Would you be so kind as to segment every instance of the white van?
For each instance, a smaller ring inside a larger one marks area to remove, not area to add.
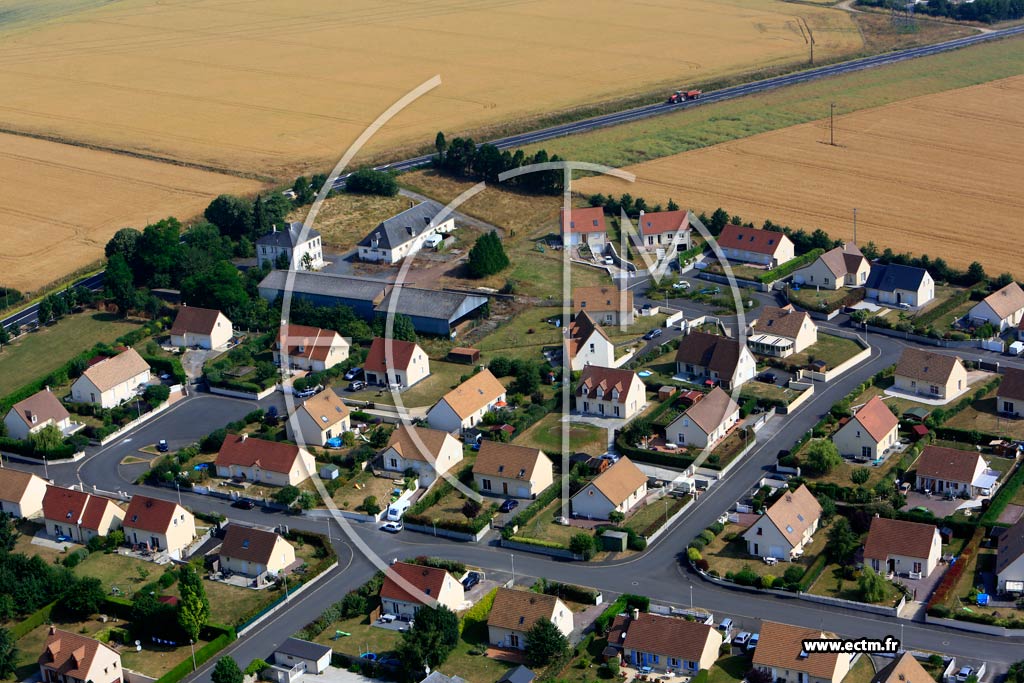
[[[386,519],[389,521],[400,521],[410,506],[410,502],[406,500],[394,503],[389,507],[386,514]]]

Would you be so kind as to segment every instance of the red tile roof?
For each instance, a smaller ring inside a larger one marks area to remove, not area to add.
[[[601,326],[594,321],[586,311],[580,311],[576,316],[572,323],[570,323],[566,340],[569,357],[574,358],[583,346],[591,337],[595,332],[606,339],[610,340]]]
[[[11,408],[30,429],[35,426],[43,424],[49,420],[60,422],[70,418],[69,413],[48,387],[17,403]]]
[[[218,310],[187,306],[182,306],[179,310],[170,331],[170,335],[183,335],[187,333],[191,333],[208,335],[213,332],[218,318],[222,313]]]
[[[898,555],[916,558],[928,558],[930,553],[934,536],[937,530],[934,525],[878,517],[874,517],[865,544],[864,559],[876,559],[883,562],[891,555]]]
[[[813,653],[802,657],[803,647],[803,640],[809,640],[835,637],[834,635],[824,633],[819,629],[813,629],[763,620],[758,643],[752,661],[756,668],[776,668],[799,672],[804,672],[816,678],[832,680],[836,669],[839,654]]]
[[[997,396],[1000,398],[1006,398],[1018,400],[1024,400],[1024,370],[1010,367],[1004,368],[1004,374],[997,390]]]
[[[282,326],[276,343],[279,350],[284,349],[284,353],[290,357],[321,361],[326,360],[330,351],[333,346],[346,344],[337,332],[316,327],[291,324]]]
[[[569,230],[570,233],[602,233],[606,232],[606,226],[604,216],[603,208],[599,207],[593,207],[589,208],[581,208],[571,209],[568,216]],[[565,232],[566,216],[566,211],[563,209],[560,216],[560,223],[563,233]]]
[[[661,234],[668,232],[676,232],[680,230],[689,230],[690,226],[688,218],[688,210],[677,210],[648,213],[644,212],[638,219],[639,232],[643,235]]]
[[[113,649],[93,639],[77,634],[57,629],[51,626],[44,651],[37,660],[38,664],[48,669],[74,679],[85,680],[89,675],[89,670],[100,648],[105,648],[117,654]],[[117,655],[119,662],[121,656]],[[119,680],[120,676],[114,674]]]
[[[443,586],[445,577],[448,573],[442,569],[401,562],[396,562],[389,567],[380,591],[380,598],[389,599],[423,604],[422,596],[408,592],[393,579],[392,571],[428,597],[436,599],[440,593]]]
[[[177,510],[178,506],[173,502],[142,495],[134,495],[131,500],[123,522],[123,526],[155,533],[166,533],[171,526]]]
[[[380,337],[375,337],[372,342],[363,367],[366,371],[384,374],[387,368],[402,370],[408,369],[414,354],[419,347],[416,343],[394,339],[390,340],[390,363],[386,363],[387,340]]]
[[[245,467],[257,466],[265,470],[282,473],[289,473],[294,465],[300,449],[294,445],[238,435],[229,434],[225,440],[216,458],[215,466],[219,467],[223,466],[228,467],[234,465]]]
[[[936,446],[925,446],[917,462],[917,475],[944,481],[950,481],[971,484],[978,467],[978,461],[983,458],[976,452]]]
[[[731,379],[735,373],[741,351],[741,346],[737,341],[720,336],[702,332],[692,332],[681,339],[676,356],[676,362],[708,368],[727,378]]]
[[[717,644],[723,640],[714,627],[678,617],[663,616],[649,613],[640,613],[636,619],[621,615],[616,617],[609,635],[608,645],[627,647],[632,650],[690,661],[700,661],[709,639],[714,639]],[[618,635],[617,643],[612,641],[613,633]]]
[[[857,411],[853,417],[870,435],[876,442],[880,441],[894,429],[898,426],[898,420],[879,395],[875,396]]]
[[[586,396],[592,399],[597,399],[599,389],[603,390],[605,396],[599,400],[611,400],[611,392],[616,389],[619,393],[618,402],[625,403],[627,399],[629,390],[634,381],[639,381],[634,371],[593,365],[588,365],[582,371],[579,384],[576,390],[576,396]]]
[[[768,255],[774,255],[784,241],[789,239],[782,233],[728,224],[717,238],[718,245],[723,249],[729,248]]]
[[[99,527],[108,505],[116,505],[111,499],[90,494],[77,490],[48,485],[43,500],[43,515],[45,519],[72,524],[94,531],[103,531]]]
[[[279,535],[273,532],[229,523],[219,553],[223,557],[253,562],[266,565],[270,562]]]

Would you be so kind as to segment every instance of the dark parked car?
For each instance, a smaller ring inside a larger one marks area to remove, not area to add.
[[[519,503],[516,499],[506,499],[499,508],[500,512],[507,513],[518,507]]]
[[[366,388],[366,383],[360,380],[357,380],[350,383],[347,388],[347,391],[354,392],[362,390]]]
[[[158,441],[157,450],[162,453],[168,452],[169,448],[167,441],[163,439]]]
[[[772,372],[764,372],[757,376],[758,381],[765,383],[771,384],[775,384],[777,381],[777,375]]]
[[[358,367],[353,367],[348,370],[344,375],[344,379],[348,381],[354,380],[361,376],[363,372],[362,368]]]
[[[660,328],[656,328],[651,330],[643,336],[643,340],[651,340],[655,338],[659,337],[664,333]]]
[[[239,509],[247,510],[251,510],[255,508],[255,503],[248,499],[236,499],[231,505],[231,507]]]
[[[479,583],[482,577],[478,572],[471,571],[462,579],[462,583],[464,590],[468,591],[469,590]]]

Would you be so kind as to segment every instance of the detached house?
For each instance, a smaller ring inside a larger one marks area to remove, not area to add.
[[[998,413],[1011,417],[1024,417],[1024,370],[1010,367],[1005,367],[1003,378],[997,389],[996,401]]]
[[[837,639],[837,635],[819,630],[768,621],[762,621],[759,639],[752,661],[753,666],[769,674],[773,682],[780,683],[840,683],[849,672],[851,665],[851,655],[846,653],[809,653],[803,650],[803,640]]]
[[[959,357],[909,347],[904,349],[895,369],[893,388],[904,393],[922,395],[928,398],[949,400],[963,393],[968,387],[966,369]]]
[[[631,461],[627,457],[623,457],[582,488],[571,498],[572,512],[574,516],[590,519],[609,519],[611,513],[616,511],[625,514],[643,500],[647,492],[647,476]]]
[[[679,210],[648,213],[641,209],[637,223],[637,229],[639,241],[638,248],[643,251],[653,252],[661,250],[670,258],[674,251],[690,249],[692,244],[692,227],[690,223],[690,213],[686,210]]]
[[[43,511],[43,500],[47,487],[47,481],[36,475],[3,467],[0,471],[0,513],[8,514],[15,518],[32,518],[39,517]]]
[[[305,445],[325,446],[331,439],[341,437],[344,432],[351,430],[350,411],[339,396],[331,389],[327,388],[314,396],[305,400],[301,406],[297,407],[286,423],[286,432],[290,440],[300,442]]]
[[[925,446],[918,460],[915,485],[917,489],[953,497],[960,497],[970,499],[991,494],[995,488],[999,475],[998,471],[988,469],[986,461],[975,451],[968,451],[936,446]]]
[[[303,234],[303,222],[290,222],[286,229],[280,230],[274,225],[271,232],[257,239],[255,247],[258,268],[262,268],[266,265],[276,269],[279,265],[279,261],[287,262],[286,269],[298,271],[320,270],[324,265],[321,235],[317,230],[311,228]]]
[[[984,324],[988,323],[995,327],[1000,333],[1010,328],[1017,328],[1024,319],[1024,290],[1016,282],[1012,282],[991,294],[971,308],[967,316],[971,322]]]
[[[113,500],[74,489],[70,489],[48,485],[43,498],[43,518],[48,536],[57,537],[64,536],[77,543],[86,544],[93,536],[106,536],[112,531],[120,529],[126,514]]]
[[[877,672],[870,683],[934,683],[934,679],[909,651],[905,651]]]
[[[727,260],[763,265],[769,269],[773,269],[795,258],[794,244],[784,233],[728,224],[717,238],[717,243]]]
[[[615,345],[601,327],[591,317],[585,310],[577,313],[575,319],[565,331],[565,352],[569,358],[571,370],[578,371],[589,365],[595,365],[609,367],[615,367]]]
[[[465,600],[464,588],[460,582],[444,569],[402,562],[394,562],[385,573],[384,581],[380,590],[381,612],[403,618],[413,618],[421,606],[435,601],[453,611],[461,609]]]
[[[942,541],[938,529],[933,525],[878,517],[876,516],[871,523],[864,550],[864,563],[880,574],[906,575],[912,578],[924,578],[930,575],[937,565],[941,556]]]
[[[505,388],[489,370],[484,369],[471,377],[441,398],[427,413],[428,424],[433,428],[449,432],[457,432],[474,427],[480,422],[485,414],[504,404],[506,393]]]
[[[880,457],[897,442],[899,421],[880,396],[875,396],[857,410],[854,414],[831,438],[841,455],[864,460],[874,460]]]
[[[401,473],[411,469],[415,471],[421,487],[428,488],[436,481],[440,474],[447,472],[463,460],[462,444],[449,433],[444,431],[400,424],[392,433],[387,446],[381,453],[381,461],[385,470]]]
[[[220,449],[215,462],[217,476],[276,486],[297,485],[309,478],[316,469],[314,459],[309,453],[295,445],[268,441],[243,434],[239,435],[229,434]]]
[[[573,616],[568,606],[555,596],[508,588],[498,588],[488,620],[489,642],[494,646],[522,650],[526,648],[527,633],[539,619],[549,619],[564,635],[569,636],[573,629]]]
[[[999,539],[995,569],[1000,593],[1024,593],[1024,518],[1003,533]]]
[[[795,491],[784,493],[743,535],[749,554],[759,557],[769,557],[786,560],[802,555],[804,546],[810,542],[819,525],[821,513],[821,507],[813,495],[805,485],[801,484]]]
[[[510,496],[520,498],[533,498],[553,483],[553,463],[540,449],[526,447],[484,440],[481,444],[472,472],[480,493],[486,495]]]
[[[660,673],[672,672],[687,675],[695,675],[699,670],[709,670],[718,658],[723,636],[715,627],[682,618],[641,612],[634,610],[631,615],[618,615],[613,621],[608,634],[608,645],[621,652],[622,661],[639,669],[647,667]]]
[[[249,577],[276,576],[296,564],[296,555],[294,547],[280,535],[274,532],[235,524],[228,524],[219,552],[220,568]]]
[[[790,305],[783,307],[766,306],[751,326],[751,334],[747,342],[753,352],[764,355],[785,358],[795,353],[799,353],[817,342],[818,327],[805,311],[797,311]]]
[[[393,339],[389,340],[376,336],[372,342],[364,366],[366,383],[370,385],[395,385],[403,389],[413,386],[430,375],[430,364],[428,356],[417,343]]]
[[[233,336],[232,323],[223,313],[218,310],[187,306],[182,306],[178,311],[170,332],[170,342],[173,347],[198,347],[204,349],[216,349],[226,346]]]
[[[596,322],[603,325],[632,325],[635,319],[634,298],[633,291],[626,289],[622,290],[609,286],[595,286],[591,287],[578,287],[573,290],[572,299],[574,312],[584,311]]]
[[[854,244],[848,243],[824,253],[809,265],[796,271],[793,276],[794,282],[803,286],[834,290],[849,287],[866,285],[871,269],[871,264]]]
[[[595,252],[601,253],[607,240],[607,230],[602,206],[589,208],[575,208],[567,212],[563,209],[560,215],[560,227],[563,243],[571,247],[587,245]]]
[[[273,356],[274,363],[280,366],[286,357],[289,368],[313,372],[322,372],[348,359],[350,351],[350,343],[335,331],[316,327],[292,324],[286,324],[281,326],[279,335],[274,345]]]
[[[150,368],[144,359],[133,349],[130,348],[116,356],[104,359],[88,368],[71,386],[71,400],[75,402],[96,404],[103,408],[114,408],[124,401],[136,396],[136,390],[150,381]]]
[[[185,559],[188,548],[196,538],[195,524],[193,515],[182,507],[172,502],[142,495],[134,495],[131,500],[123,522],[123,530],[128,544],[147,546],[150,550],[166,552],[170,558],[178,560]]]
[[[698,381],[704,380],[712,384],[720,384],[725,390],[740,386],[754,377],[756,370],[756,360],[748,348],[737,341],[720,336],[701,332],[692,332],[681,339],[676,356],[676,368],[677,374],[689,376]]]
[[[605,417],[630,420],[642,410],[646,404],[646,387],[634,371],[593,365],[589,365],[583,368],[576,392],[576,409],[581,413],[599,415]]]
[[[393,264],[420,251],[426,243],[434,241],[433,235],[450,232],[455,226],[454,218],[451,214],[439,223],[435,222],[440,212],[431,202],[425,202],[416,205],[379,223],[371,232],[358,243],[358,255],[360,260]]]
[[[94,639],[59,629],[51,625],[46,640],[44,650],[37,660],[40,672],[41,680],[45,683],[120,683],[126,678],[121,666],[121,657],[114,649]]]
[[[38,432],[49,425],[54,425],[66,436],[82,425],[71,422],[70,415],[58,398],[47,388],[15,404],[7,414],[4,420],[7,430],[7,436],[14,439],[26,440],[31,434]]]
[[[920,307],[934,299],[934,280],[926,269],[896,264],[882,264],[874,263],[869,276],[864,284],[866,298],[876,300],[880,303],[898,306]]]
[[[705,448],[714,448],[740,420],[740,407],[720,386],[715,388],[667,426],[665,431],[667,440],[681,446]]]

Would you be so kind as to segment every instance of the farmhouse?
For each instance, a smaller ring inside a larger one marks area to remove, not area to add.
[[[929,398],[951,400],[968,389],[967,372],[960,358],[939,353],[915,348],[907,347],[903,351],[895,369],[893,389],[905,393],[915,395],[923,395]]]
[[[612,512],[616,511],[625,515],[635,506],[643,500],[647,492],[647,476],[626,457],[623,457],[581,489],[571,499],[573,516],[594,519],[608,520]]]
[[[865,460],[874,460],[881,457],[897,442],[899,421],[880,396],[875,396],[857,410],[854,414],[831,438],[842,456]]]
[[[783,358],[802,351],[817,342],[817,326],[805,311],[797,311],[790,305],[782,307],[766,306],[751,326],[751,334],[747,341],[752,351],[757,354]]]
[[[131,500],[123,522],[126,543],[143,546],[151,550],[166,552],[169,557],[176,560],[185,559],[188,548],[197,536],[193,515],[182,507],[172,502],[137,494]]]
[[[740,419],[740,407],[721,387],[716,387],[666,427],[666,439],[679,445],[688,447],[713,448],[726,436],[729,431]]]
[[[58,398],[53,394],[48,387],[13,405],[4,420],[8,438],[24,440],[49,425],[54,425],[66,436],[80,429],[83,425],[71,422],[70,415]]]
[[[275,532],[234,524],[228,524],[219,552],[220,568],[249,577],[276,576],[296,563],[296,556],[294,548],[289,542]]]
[[[541,450],[527,447],[484,440],[481,444],[472,472],[480,493],[487,495],[522,498],[533,498],[553,483],[553,463]]]
[[[283,263],[287,263],[286,268],[297,271],[309,271],[318,270],[324,266],[321,236],[317,230],[311,228],[303,233],[303,222],[290,222],[286,229],[279,230],[275,224],[270,232],[257,239],[255,247],[258,267],[281,267]]]
[[[297,407],[286,423],[286,431],[289,439],[306,445],[325,446],[328,441],[342,436],[344,432],[351,430],[350,411],[341,399],[331,388],[327,388],[314,396],[304,401],[301,406]]]
[[[821,514],[821,506],[805,485],[801,484],[796,490],[784,493],[743,535],[750,554],[759,557],[769,557],[788,560],[802,555],[804,547],[812,541],[813,535],[818,528]]]
[[[256,483],[277,486],[296,485],[306,480],[316,471],[314,459],[309,453],[295,445],[249,437],[245,434],[237,435],[229,434],[222,445],[215,461],[217,476]]]
[[[769,269],[775,268],[795,258],[794,246],[791,240],[783,233],[729,224],[725,226],[716,241],[727,259],[731,261],[751,263],[765,266]]]
[[[71,400],[75,402],[96,404],[104,408],[112,408],[135,396],[138,388],[150,381],[150,367],[134,349],[130,348],[116,356],[105,359],[91,366],[71,385]]]
[[[430,365],[428,356],[419,345],[413,342],[375,337],[372,342],[363,367],[367,385],[390,385],[402,388],[411,387],[430,375]]]
[[[753,378],[756,370],[756,361],[748,349],[734,340],[703,332],[692,332],[681,339],[676,356],[676,374],[687,376],[699,381],[703,380],[712,385],[718,384],[727,389],[738,387]]]
[[[333,651],[331,647],[292,637],[288,637],[280,646],[275,649],[273,659],[275,665],[289,670],[296,668],[304,673],[323,674],[330,664]]]
[[[348,359],[350,351],[350,343],[335,331],[306,325],[286,324],[281,326],[279,335],[274,345],[273,362],[279,366],[286,359],[289,368],[314,372],[322,372]]]
[[[380,280],[298,270],[292,272],[285,270],[273,270],[257,285],[260,297],[272,303],[290,293],[291,298],[305,300],[317,305],[325,306],[344,305],[352,308],[355,314],[366,320],[373,320],[375,308],[383,299],[389,284]]]
[[[661,250],[669,259],[681,247],[683,251],[690,249],[692,245],[692,229],[689,212],[685,210],[654,212],[648,213],[641,209],[637,223],[638,240],[633,240],[641,251],[655,252]]]
[[[218,310],[187,306],[183,305],[178,311],[170,332],[170,346],[191,348],[214,349],[225,347],[232,338],[232,323],[223,313]]]
[[[999,476],[998,471],[988,469],[987,464],[979,453],[937,446],[925,446],[918,460],[915,485],[917,489],[951,497],[973,498],[990,495],[994,489]]]
[[[1024,518],[1003,533],[999,539],[995,570],[998,582],[999,593],[1024,593]]]
[[[565,352],[570,360],[571,370],[578,371],[589,365],[596,365],[610,367],[615,367],[615,345],[601,327],[590,316],[586,311],[580,311],[565,331]]]
[[[435,601],[453,611],[461,609],[465,600],[464,589],[460,582],[444,569],[403,562],[394,562],[385,573],[384,581],[380,590],[381,609],[383,613],[411,619],[422,605]]]
[[[568,213],[563,209],[560,215],[560,227],[563,243],[571,247],[588,245],[592,251],[601,253],[607,240],[604,212],[602,207],[572,208]]]
[[[500,647],[523,650],[526,646],[526,634],[539,619],[549,619],[566,637],[573,631],[573,616],[568,606],[555,596],[508,588],[498,588],[488,620],[489,642],[493,645]]]
[[[414,255],[422,249],[425,241],[432,235],[449,232],[455,228],[454,219],[451,215],[440,223],[434,223],[439,212],[431,202],[424,202],[408,209],[379,223],[371,232],[358,243],[358,257],[364,261],[394,264],[409,256]]]
[[[847,243],[824,253],[808,266],[794,272],[793,279],[796,284],[831,290],[865,285],[871,271],[871,265],[854,243]]]
[[[429,424],[432,428],[450,432],[460,431],[471,428],[478,424],[485,414],[505,401],[506,393],[505,387],[499,382],[489,370],[485,369],[474,375],[444,396],[428,411],[427,418]]]
[[[1024,416],[1024,370],[1008,367],[1004,371],[1003,378],[997,389],[996,399],[997,411],[1002,414],[1013,417],[1019,417]]]
[[[0,472],[0,513],[11,515],[14,519],[39,517],[43,511],[43,500],[47,487],[47,481],[36,475],[9,468],[2,468]]]
[[[979,324],[987,323],[996,328],[999,332],[1018,327],[1024,319],[1024,290],[1015,282],[1011,282],[987,297],[970,309],[967,317],[972,323]]]
[[[874,263],[871,268],[870,274],[864,285],[866,298],[875,300],[881,303],[895,306],[920,307],[934,299],[934,280],[925,269],[897,264],[884,264]]]
[[[694,675],[701,670],[708,670],[717,659],[723,640],[722,634],[713,626],[682,618],[641,612],[634,610],[631,615],[617,615],[608,632],[608,645],[621,652],[623,661],[637,668],[649,667],[656,671]]]
[[[870,683],[935,683],[932,677],[909,651],[905,651],[897,657],[893,661],[878,671]]]
[[[608,286],[595,286],[591,287],[578,287],[573,290],[573,311],[586,311],[593,320],[603,325],[632,325],[635,319],[634,298],[633,291],[626,289],[621,290]]]
[[[125,516],[124,511],[111,499],[77,490],[48,485],[43,498],[42,509],[43,519],[48,535],[55,537],[66,537],[75,542],[85,544],[94,536],[106,536],[112,531],[120,529]]]
[[[642,410],[646,404],[645,386],[634,371],[588,364],[582,371],[576,393],[576,409],[581,413],[630,420]]]
[[[463,460],[462,444],[449,433],[444,431],[400,424],[391,434],[387,447],[381,452],[380,459],[385,470],[395,472],[415,471],[421,488],[429,488],[441,474],[449,471]]]
[[[752,661],[753,666],[769,674],[773,682],[780,683],[840,683],[851,669],[851,655],[846,653],[808,653],[803,650],[803,640],[836,639],[836,635],[818,630],[763,620],[761,625],[760,636]]]
[[[51,624],[46,640],[44,650],[37,660],[42,681],[70,683],[120,683],[125,680],[121,665],[121,657],[114,649],[96,640],[74,633],[58,629]]]
[[[481,315],[488,300],[486,296],[418,288],[406,286],[394,286],[375,310],[377,316],[392,316],[397,313],[409,316],[417,333],[446,337],[453,337],[453,330],[459,323],[472,317]]]
[[[864,563],[870,566],[876,572],[883,574],[907,575],[911,578],[923,578],[929,576],[936,567],[940,558],[942,542],[938,529],[934,525],[884,518],[876,516],[872,519],[864,550]]]

